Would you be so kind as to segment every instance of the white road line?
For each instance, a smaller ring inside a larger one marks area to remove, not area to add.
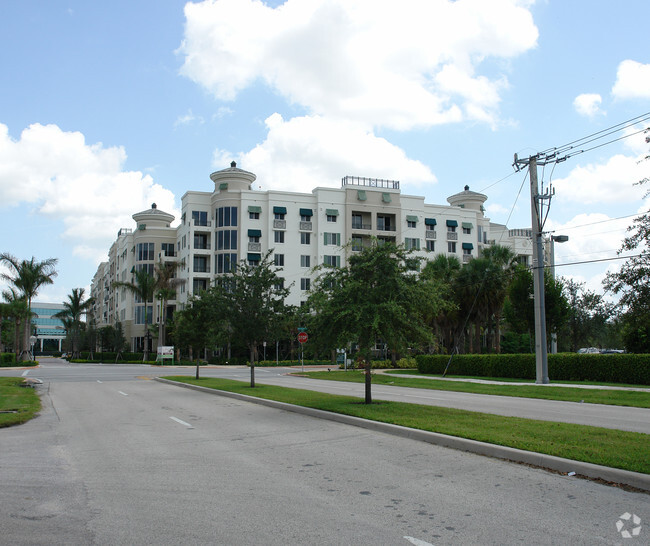
[[[102,383],[102,381],[101,380],[97,380],[98,383]]]
[[[128,394],[124,392],[120,391],[117,391],[124,396],[128,396]]]
[[[30,370],[25,370],[22,374],[22,376],[27,376]]]
[[[190,429],[191,429],[195,428],[190,424],[175,417],[171,416],[170,415],[170,419],[171,419],[182,425],[183,425]]]
[[[417,546],[434,546],[433,544],[423,541],[423,540],[408,536],[406,536],[402,537],[412,544],[416,545]]]

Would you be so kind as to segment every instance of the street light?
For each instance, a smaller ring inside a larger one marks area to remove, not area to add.
[[[550,257],[551,265],[551,274],[554,281],[555,279],[555,259],[554,246],[555,242],[559,243],[563,243],[569,241],[569,237],[565,235],[551,235],[550,239],[551,241]],[[556,355],[557,351],[557,332],[551,332],[551,353]]]

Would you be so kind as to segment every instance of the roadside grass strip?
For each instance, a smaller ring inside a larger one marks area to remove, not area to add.
[[[41,401],[34,388],[19,387],[25,378],[19,377],[9,377],[7,378],[0,378],[0,428],[24,423],[34,417],[41,410]]]
[[[455,381],[430,379],[425,377],[420,378],[402,377],[398,375],[372,373],[372,384],[458,392],[553,400],[577,402],[645,408],[650,408],[650,392],[597,389],[586,389],[566,387],[554,387],[546,385],[495,385]],[[304,375],[310,378],[349,382],[363,383],[365,379],[363,371],[319,371],[302,373],[296,372],[292,375]]]
[[[382,422],[504,446],[641,473],[650,474],[650,435],[581,425],[533,420],[514,417],[506,417],[470,411],[398,402],[378,401],[368,405],[360,398],[330,394],[298,389],[257,384],[253,389],[245,382],[215,378],[198,378],[183,376],[171,376],[164,379],[307,407]]]

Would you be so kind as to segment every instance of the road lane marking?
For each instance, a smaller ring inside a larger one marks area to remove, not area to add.
[[[128,396],[128,394],[122,391],[117,391],[124,396]]]
[[[190,424],[175,417],[171,416],[170,415],[170,419],[171,419],[184,426],[185,426],[190,429],[191,429],[195,428]]]
[[[101,380],[97,380],[98,383],[102,383],[102,381]]]
[[[27,376],[30,370],[25,370],[22,374],[22,376]]]
[[[423,540],[408,536],[406,536],[402,537],[412,544],[416,545],[417,546],[434,546],[433,544],[423,541]]]

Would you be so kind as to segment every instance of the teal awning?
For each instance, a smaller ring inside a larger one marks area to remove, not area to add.
[[[455,220],[446,220],[446,225],[450,227],[456,227],[458,226],[458,222]]]
[[[286,214],[287,212],[287,211],[286,207],[276,206],[274,206],[273,209],[274,214]]]
[[[462,222],[462,228],[471,229],[473,228],[473,224],[470,222]]]
[[[418,217],[414,215],[407,215],[406,217],[407,221],[412,222],[416,222],[418,221]]]
[[[248,259],[248,261],[260,261],[261,259],[261,254],[259,253],[248,253],[247,257]]]
[[[261,213],[262,211],[262,207],[260,206],[248,206],[248,212],[257,213]]]
[[[435,218],[425,218],[425,225],[430,226],[434,226],[438,223],[437,222]]]
[[[358,200],[362,201],[366,201],[367,199],[366,191],[364,190],[358,190],[357,192],[357,196]]]
[[[227,190],[228,188],[228,183],[226,182],[222,183],[220,183],[219,188],[221,190]]]
[[[467,249],[472,250],[473,248],[473,244],[471,243],[465,243],[467,242],[462,243],[462,249]]]
[[[337,216],[339,215],[339,211],[336,209],[326,209],[326,215],[329,216]]]
[[[309,216],[309,217],[313,216],[313,210],[311,209],[305,208],[301,208],[300,211],[300,215],[303,216]]]
[[[383,193],[382,196],[382,201],[385,203],[390,203],[392,200],[391,195],[388,193]]]
[[[261,237],[262,234],[260,229],[248,229],[248,236],[251,237]]]

